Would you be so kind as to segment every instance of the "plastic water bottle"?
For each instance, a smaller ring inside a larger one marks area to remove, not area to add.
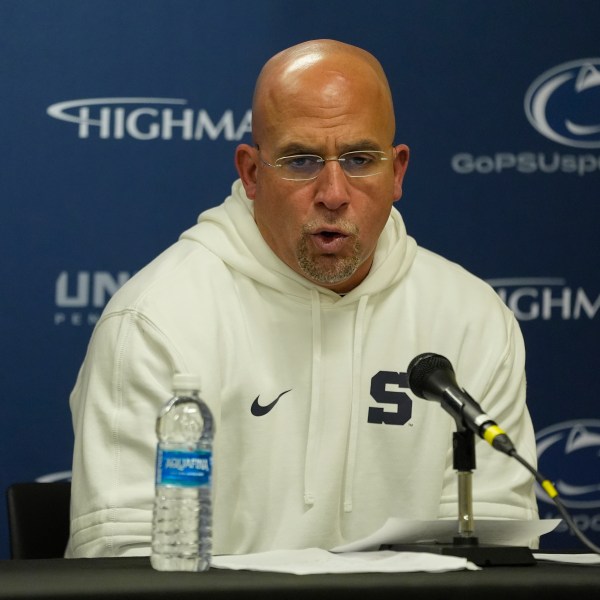
[[[158,438],[156,469],[156,491],[153,517],[151,563],[154,569],[162,571],[205,571],[210,567],[212,540],[211,473],[212,469],[213,418],[210,409],[199,397],[200,381],[195,375],[175,374],[173,381],[174,396],[165,405],[158,416],[156,429]]]

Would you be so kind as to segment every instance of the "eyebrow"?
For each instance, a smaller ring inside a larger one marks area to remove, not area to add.
[[[277,157],[289,156],[305,154],[309,154],[322,156],[322,153],[318,150],[303,143],[297,142],[290,142],[281,147],[281,148],[277,153]],[[366,138],[361,139],[340,145],[338,150],[340,155],[350,151],[363,150],[371,150],[378,151],[382,150],[381,146],[372,139]]]
[[[303,154],[313,154],[317,155],[319,151],[316,151],[308,146],[300,143],[292,142],[285,145],[277,152],[277,156],[289,156]]]

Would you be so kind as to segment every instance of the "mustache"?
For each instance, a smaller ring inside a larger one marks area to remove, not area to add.
[[[306,235],[311,235],[325,230],[332,231],[348,236],[357,236],[359,232],[358,226],[354,223],[346,219],[341,219],[334,216],[327,216],[321,219],[316,219],[306,223],[302,227],[302,233]]]

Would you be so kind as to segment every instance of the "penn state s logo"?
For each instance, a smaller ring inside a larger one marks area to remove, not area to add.
[[[407,373],[388,371],[380,371],[371,378],[370,395],[380,406],[369,408],[368,417],[368,422],[375,424],[404,425],[409,421],[412,415],[412,400],[406,392],[409,388]]]

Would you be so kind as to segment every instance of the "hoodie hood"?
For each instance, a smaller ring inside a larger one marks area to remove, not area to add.
[[[352,376],[350,421],[348,425],[348,435],[343,496],[343,512],[352,512],[355,466],[357,457],[360,404],[360,384],[363,364],[364,335],[368,326],[367,307],[372,297],[398,283],[411,267],[417,250],[416,242],[408,236],[399,212],[393,208],[376,247],[373,264],[367,277],[355,288],[343,296],[317,285],[298,274],[277,257],[262,237],[254,221],[253,202],[247,198],[241,181],[237,180],[232,187],[232,193],[222,205],[200,214],[197,225],[182,234],[182,238],[200,243],[232,269],[263,285],[310,304],[312,340],[310,407],[304,477],[304,503],[309,506],[315,503],[319,457],[317,432],[322,415],[322,380],[327,376],[323,369],[327,356],[322,341],[322,328],[323,308],[327,306],[344,307],[355,304],[351,370]]]
[[[253,202],[247,197],[240,179],[233,183],[232,191],[223,204],[200,214],[197,225],[184,232],[181,237],[200,243],[233,269],[262,284],[284,293],[311,300],[311,290],[317,290],[323,301],[348,303],[355,302],[362,296],[370,296],[381,291],[398,282],[405,274],[413,262],[417,247],[416,242],[406,234],[405,226],[399,212],[393,207],[377,245],[371,270],[363,282],[342,298],[336,293],[311,282],[298,274],[277,257],[262,237],[254,221]]]

